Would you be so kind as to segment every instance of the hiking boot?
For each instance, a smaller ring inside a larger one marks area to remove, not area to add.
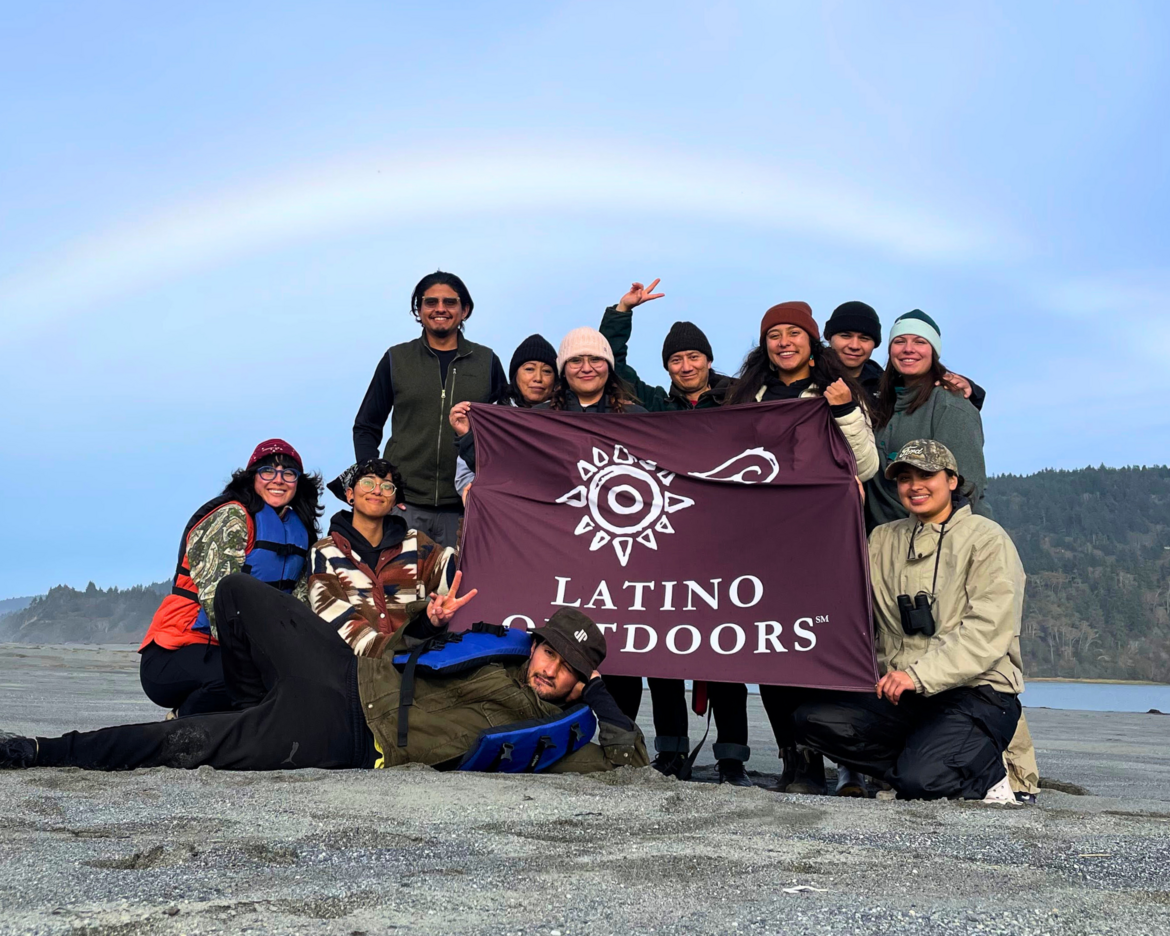
[[[15,735],[10,733],[0,732],[0,769],[22,769],[34,766],[38,749],[38,745],[35,739]]]
[[[753,783],[746,773],[743,761],[734,759],[722,759],[717,762],[718,780],[720,784],[728,784],[741,787],[753,787]]]
[[[800,756],[795,746],[779,750],[783,766],[782,771],[778,779],[777,788],[779,792],[786,792],[788,785],[794,781]]]
[[[849,767],[838,764],[837,782],[835,792],[837,796],[860,798],[869,798],[870,794],[862,775]]]
[[[1037,794],[1023,791],[1018,791],[1014,794],[1017,801],[1023,805],[1037,805]]]
[[[685,764],[686,755],[675,752],[661,752],[656,755],[651,764],[653,768],[665,776],[670,777],[678,777]]]
[[[798,749],[795,776],[792,782],[788,784],[784,792],[792,794],[815,795],[827,795],[827,788],[823,756],[817,752],[805,748]]]

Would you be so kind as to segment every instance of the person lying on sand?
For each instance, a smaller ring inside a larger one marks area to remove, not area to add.
[[[214,596],[226,683],[236,709],[232,711],[41,738],[12,737],[0,739],[0,768],[71,766],[104,771],[159,767],[271,770],[308,767],[343,769],[421,763],[436,767],[511,771],[590,772],[650,764],[641,731],[618,709],[597,671],[606,654],[606,640],[594,621],[578,610],[563,607],[531,634],[499,628],[453,637],[445,632],[452,615],[476,594],[458,597],[461,574],[457,572],[447,595],[431,595],[427,607],[393,635],[380,655],[358,657],[336,631],[299,601],[245,574],[231,574],[221,581]],[[596,719],[599,744],[590,745]]]

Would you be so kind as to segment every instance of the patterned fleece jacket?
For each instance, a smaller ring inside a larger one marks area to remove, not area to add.
[[[332,519],[328,536],[315,544],[310,551],[309,604],[315,613],[334,626],[358,656],[380,657],[392,635],[425,606],[429,593],[447,594],[458,563],[458,550],[439,546],[422,533],[408,529],[405,520],[397,515],[385,519],[382,541],[373,546],[354,528],[352,511],[340,511]]]

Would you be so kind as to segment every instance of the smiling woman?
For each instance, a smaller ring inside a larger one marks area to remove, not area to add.
[[[980,413],[949,380],[947,369],[941,363],[941,330],[933,318],[920,310],[913,310],[896,320],[890,335],[889,359],[880,383],[878,400],[875,405],[876,442],[882,469],[891,464],[901,447],[912,440],[927,439],[940,442],[952,452],[960,465],[967,483],[961,493],[969,499],[973,513],[988,515],[990,511],[983,499],[986,477],[983,449],[984,437]],[[867,520],[870,527],[904,518],[908,515],[894,482],[880,472],[867,483]]]
[[[225,688],[213,603],[218,583],[228,575],[241,571],[305,600],[307,596],[305,568],[309,545],[316,536],[320,476],[305,476],[299,453],[283,439],[271,439],[257,445],[245,468],[236,471],[222,493],[196,510],[183,533],[171,593],[164,598],[140,646],[140,680],[148,698],[179,716],[229,710],[233,703]]]

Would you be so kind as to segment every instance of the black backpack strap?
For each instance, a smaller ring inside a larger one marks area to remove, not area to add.
[[[509,629],[501,625],[480,621],[473,624],[470,630],[474,633],[488,633],[498,637],[504,637]]]
[[[550,736],[545,735],[540,737],[537,743],[532,757],[524,772],[535,772],[537,766],[545,750],[554,747],[554,742]]]
[[[400,689],[400,701],[398,713],[398,727],[397,746],[401,748],[407,745],[409,726],[409,711],[414,702],[415,675],[419,657],[430,650],[445,643],[448,635],[444,633],[423,641],[411,651],[403,672]]]

